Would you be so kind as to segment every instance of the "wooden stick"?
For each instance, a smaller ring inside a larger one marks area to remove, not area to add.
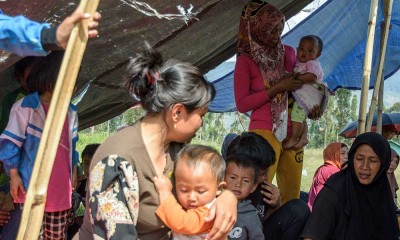
[[[91,13],[91,19],[82,21],[74,27],[71,33],[60,70],[53,94],[36,158],[25,201],[17,239],[38,239],[40,229],[42,224],[48,184],[58,146],[61,133],[73,92],[76,80],[88,39],[88,23],[93,17],[93,15],[97,8],[99,0],[82,0],[79,7],[86,13]]]
[[[378,6],[378,0],[372,0],[371,3],[370,13],[368,25],[369,25],[368,30],[366,49],[365,57],[364,61],[363,82],[361,94],[360,106],[359,113],[358,126],[357,135],[365,132],[366,109],[367,109],[366,103],[367,103],[371,69],[372,57],[374,37],[376,21],[377,10]]]
[[[385,0],[384,3],[385,26],[381,31],[381,36],[380,53],[378,70],[376,79],[374,87],[373,95],[371,99],[371,102],[368,115],[366,129],[367,132],[371,131],[373,117],[378,101],[378,93],[381,93],[380,89],[381,85],[381,81],[383,81],[383,76],[385,57],[387,46],[387,42],[390,29],[390,24],[392,12],[392,6],[393,0]],[[376,116],[381,118],[383,116],[381,115]]]

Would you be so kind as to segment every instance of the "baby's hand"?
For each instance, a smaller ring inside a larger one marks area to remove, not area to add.
[[[171,195],[172,195],[172,184],[170,180],[170,179],[163,175],[159,176],[155,176],[153,179],[154,184],[156,189],[159,194],[160,198],[160,202],[161,202],[167,198]]]

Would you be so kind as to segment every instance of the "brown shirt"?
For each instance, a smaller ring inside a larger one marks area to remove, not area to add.
[[[139,235],[139,239],[145,240],[148,239],[169,239],[168,234],[169,230],[159,218],[155,214],[156,210],[159,205],[159,199],[158,194],[152,181],[153,177],[157,175],[152,163],[146,147],[143,141],[140,122],[139,120],[134,126],[127,127],[112,135],[101,144],[94,156],[91,164],[90,171],[101,160],[110,155],[116,155],[129,161],[133,166],[137,174],[139,185],[139,211],[136,229]],[[92,227],[87,213],[85,216],[84,222],[80,230],[79,235],[79,239],[93,239],[92,234]],[[173,170],[174,163],[168,154],[166,166],[164,170],[164,175],[168,176]],[[171,155],[175,156],[175,154],[180,148],[180,144],[171,144],[170,149]],[[90,176],[88,180],[90,182]]]

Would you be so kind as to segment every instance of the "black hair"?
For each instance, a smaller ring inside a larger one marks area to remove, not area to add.
[[[36,91],[40,94],[46,92],[53,92],[58,75],[61,65],[64,54],[64,51],[54,51],[45,57],[37,57],[35,60],[30,73],[28,77],[27,82],[28,88],[31,93]]]
[[[258,182],[258,177],[260,168],[259,167],[257,163],[248,158],[248,156],[243,154],[236,154],[234,155],[229,155],[226,160],[226,166],[230,165],[228,164],[230,163],[234,163],[239,167],[245,168],[249,168],[253,169],[254,173],[253,180],[255,184]]]
[[[323,49],[324,44],[323,43],[322,39],[317,36],[313,35],[305,35],[307,36],[303,36],[300,41],[305,40],[309,40],[316,41],[318,44],[319,53],[321,53]]]
[[[17,62],[15,63],[14,68],[14,77],[20,82],[23,77],[25,69],[33,65],[34,61],[39,57],[28,56],[28,57],[23,58]]]
[[[93,156],[97,149],[100,145],[101,144],[90,144],[86,145],[82,152],[81,156],[82,156],[83,159],[86,155],[87,156],[93,157]]]
[[[130,60],[125,76],[125,86],[131,96],[141,102],[142,106],[149,114],[154,113],[159,113],[177,103],[183,104],[188,112],[208,105],[215,98],[215,88],[211,83],[207,82],[198,69],[190,63],[186,63],[175,60],[170,60],[164,63],[161,53],[147,46],[147,49],[140,53],[134,58]]]
[[[245,158],[251,159],[258,165],[260,169],[264,170],[275,163],[275,151],[266,139],[256,133],[252,132],[245,132],[235,138],[230,144],[227,151],[227,159],[231,155],[235,156],[238,155],[243,155],[247,157]]]

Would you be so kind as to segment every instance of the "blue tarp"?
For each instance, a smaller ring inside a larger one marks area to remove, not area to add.
[[[363,68],[365,53],[366,40],[368,29],[368,22],[370,11],[370,1],[360,0],[328,0],[326,3],[290,31],[282,38],[284,43],[295,48],[298,44],[299,40],[302,36],[311,34],[319,36],[324,42],[324,47],[322,55],[319,59],[324,71],[324,80],[332,91],[342,87],[349,89],[361,89],[363,76]],[[208,80],[215,83],[217,94],[216,98],[212,103],[209,111],[216,112],[234,111],[235,107],[233,92],[233,73],[234,63],[227,64],[225,63],[220,66],[206,75]],[[384,68],[385,72],[384,74],[385,80],[399,70],[400,66],[400,1],[393,1],[393,6],[391,22],[391,29],[389,35]],[[383,8],[381,2],[379,4],[375,35],[372,69],[370,80],[370,89],[374,86],[378,64],[381,30],[381,25],[384,21]]]

